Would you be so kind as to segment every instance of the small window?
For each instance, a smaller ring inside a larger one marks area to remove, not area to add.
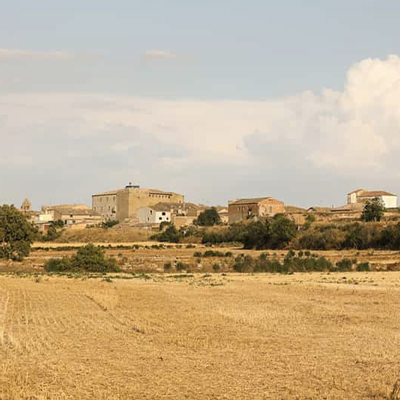
[[[162,212],[162,215],[165,216],[166,214],[166,212]]]
[[[159,220],[162,220],[162,217],[159,217]]]

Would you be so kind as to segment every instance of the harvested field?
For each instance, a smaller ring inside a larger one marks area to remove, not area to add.
[[[385,399],[400,375],[400,272],[371,272],[330,274],[314,273],[287,275],[190,274],[178,275],[116,275],[107,280],[86,278],[70,279],[64,277],[0,275],[0,399],[108,399],[147,398],[175,399],[179,398],[208,399],[293,399]]]
[[[282,261],[287,254],[288,250],[275,250],[265,251],[247,250],[237,247],[212,248],[212,250],[223,254],[231,253],[232,257],[215,257],[199,258],[195,254],[199,252],[203,253],[211,249],[199,244],[194,245],[188,244],[164,244],[153,242],[119,242],[115,243],[96,243],[105,249],[107,256],[112,256],[116,258],[121,268],[127,271],[138,272],[163,272],[165,263],[183,262],[187,267],[188,272],[213,272],[212,264],[217,263],[221,266],[219,272],[232,272],[233,257],[242,254],[258,257],[262,253],[268,253],[270,258],[276,258]],[[14,263],[0,260],[0,271],[42,272],[45,262],[54,257],[70,256],[76,253],[77,248],[86,245],[86,243],[72,242],[74,243],[35,243],[30,256],[25,259],[23,263]],[[396,251],[372,250],[354,250],[332,251],[312,251],[312,254],[323,256],[335,263],[346,258],[359,262],[370,262],[372,270],[400,270],[400,252]]]

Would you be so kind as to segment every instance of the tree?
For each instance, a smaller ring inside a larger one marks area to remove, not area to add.
[[[369,201],[367,201],[365,205],[361,216],[361,220],[365,222],[367,222],[376,221],[376,222],[380,221],[385,211],[385,208],[383,203],[381,199],[376,197]]]
[[[215,207],[208,209],[205,210],[201,213],[200,214],[195,222],[196,225],[203,226],[212,226],[217,225],[221,223],[221,219]]]
[[[286,217],[282,214],[276,214],[270,223],[271,239],[271,248],[282,248],[286,246],[296,235],[297,229],[296,231],[296,226],[294,222]]]
[[[27,217],[12,205],[4,205],[0,207],[0,258],[10,259],[14,261],[20,261],[30,253],[31,245],[35,237],[36,232],[34,226],[28,221]]]

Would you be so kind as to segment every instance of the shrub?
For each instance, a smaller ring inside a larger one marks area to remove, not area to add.
[[[247,256],[240,255],[235,258],[235,262],[233,265],[233,269],[237,272],[249,272],[253,271],[253,264],[254,262],[251,256],[247,255]]]
[[[101,226],[103,229],[108,229],[113,227],[119,223],[119,221],[113,220],[109,220],[104,222],[101,224]]]
[[[361,272],[362,271],[371,271],[369,262],[362,262],[364,263],[359,263],[356,268],[356,270]]]
[[[336,270],[342,272],[351,271],[352,269],[353,262],[349,259],[346,258],[336,263]]]
[[[218,272],[220,269],[220,264],[218,263],[213,263],[212,267],[214,271],[214,272]]]
[[[71,271],[74,272],[115,272],[119,271],[116,260],[113,258],[106,258],[103,250],[99,247],[93,245],[93,244],[89,244],[80,248],[74,256],[70,257],[65,257],[61,259],[51,259],[46,263],[44,267],[46,271],[51,272]]]
[[[172,267],[172,263],[170,262],[166,262],[168,263],[164,263],[164,271],[170,271]]]
[[[183,238],[183,234],[179,231],[176,228],[174,224],[169,224],[165,230],[157,234],[150,237],[151,240],[156,240],[162,242],[179,243],[182,238]]]
[[[177,271],[182,271],[186,269],[186,265],[182,262],[181,261],[177,262],[177,263],[175,267]]]

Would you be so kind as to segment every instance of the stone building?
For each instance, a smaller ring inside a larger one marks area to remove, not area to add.
[[[159,203],[180,204],[184,205],[184,196],[180,194],[153,189],[149,189],[141,188],[136,185],[129,184],[123,189],[92,195],[92,206],[93,210],[99,213],[107,220],[116,220],[121,222],[129,218],[137,218],[137,212],[140,208],[153,206]]]
[[[384,191],[378,190],[380,191],[367,191],[363,189],[359,189],[348,193],[347,198],[347,204],[351,204],[364,203],[375,198],[379,198],[382,202],[386,208],[393,208],[397,207],[397,195]]]
[[[238,200],[229,202],[228,210],[229,218],[229,223],[233,223],[242,221],[247,219],[253,216],[258,217],[269,217],[279,213],[284,213],[285,211],[284,203],[278,200],[271,197],[263,197],[261,198],[238,199]]]

